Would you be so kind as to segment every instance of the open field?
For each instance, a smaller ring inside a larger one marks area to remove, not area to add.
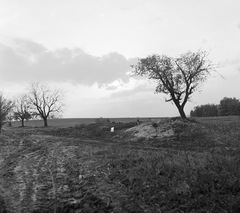
[[[60,127],[69,127],[81,124],[88,124],[95,123],[95,120],[100,118],[61,118],[59,119],[49,119],[48,122],[49,126]],[[109,119],[111,123],[112,122],[121,122],[125,123],[132,122],[136,122],[138,118],[140,121],[146,121],[152,119],[159,119],[157,118],[139,118],[132,117],[130,118],[103,118],[105,119]],[[43,126],[43,121],[41,120],[28,120],[30,121],[25,121],[25,125],[27,126],[34,127],[38,127]],[[17,121],[15,121],[12,123],[13,127],[21,126],[21,122]]]
[[[100,118],[61,118],[59,119],[49,119],[48,122],[49,126],[60,127],[69,127],[81,124],[88,124],[95,123],[95,120]],[[210,117],[194,118],[198,121],[203,122],[222,122],[231,121],[229,122],[236,121],[240,121],[240,116],[225,116],[223,117]],[[109,119],[111,123],[112,122],[121,122],[123,123],[136,122],[138,118],[140,121],[145,122],[151,120],[153,121],[161,118],[155,117],[131,117],[129,118],[103,118],[105,119]],[[39,127],[43,126],[43,121],[41,120],[28,120],[30,121],[25,121],[25,125],[31,127]],[[12,123],[13,127],[17,127],[22,125],[20,121],[16,121]]]
[[[113,134],[108,131],[112,123],[93,123],[94,119],[87,120],[71,119],[62,119],[52,120],[52,127],[45,128],[39,127],[34,129],[35,124],[24,128],[17,128],[16,122],[13,127],[5,127],[0,137],[0,212],[28,213],[57,212],[155,212],[240,212],[240,123],[237,117],[199,119],[197,122],[189,122],[174,118],[170,119],[146,119],[144,124],[136,126],[136,117],[131,120],[123,119],[121,123],[115,123],[116,130]],[[137,137],[135,132],[145,129],[144,135],[157,133],[150,137]],[[172,133],[168,136],[160,137],[162,132],[169,132],[169,127]]]
[[[240,122],[240,116],[220,116],[218,117],[204,117],[194,118],[198,121],[207,123],[208,122],[232,122],[237,121],[235,122]]]

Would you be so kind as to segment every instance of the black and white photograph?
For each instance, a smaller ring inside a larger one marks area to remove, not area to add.
[[[77,0],[0,0],[0,213],[178,213],[240,213],[240,0]]]

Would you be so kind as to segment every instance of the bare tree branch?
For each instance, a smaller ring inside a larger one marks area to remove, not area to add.
[[[36,114],[40,116],[44,121],[44,126],[48,126],[47,121],[51,114],[58,114],[62,112],[62,109],[64,105],[63,102],[63,92],[59,89],[57,89],[51,90],[47,85],[39,83],[33,83],[29,88],[29,100],[32,105],[36,110]]]

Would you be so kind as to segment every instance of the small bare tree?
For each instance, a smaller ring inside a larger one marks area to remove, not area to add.
[[[45,128],[47,125],[48,127],[48,117],[49,119],[52,114],[57,114],[61,113],[64,105],[63,104],[63,94],[62,90],[58,89],[53,89],[49,88],[46,84],[40,83],[34,83],[30,85],[29,89],[29,93],[28,97],[29,101],[32,106],[36,111],[34,114],[39,116],[43,119]]]
[[[8,116],[13,107],[13,105],[12,101],[9,100],[4,97],[3,93],[0,93],[0,132],[1,134],[2,127],[7,120],[8,118]]]
[[[14,119],[22,121],[21,122],[21,126],[24,127],[24,120],[27,120],[32,118],[32,115],[30,111],[30,103],[29,103],[27,95],[21,95],[15,99],[14,109],[14,113],[13,115]]]

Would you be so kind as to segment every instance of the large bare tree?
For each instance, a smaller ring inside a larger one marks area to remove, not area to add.
[[[62,90],[55,88],[56,89],[51,89],[48,85],[41,83],[34,83],[30,85],[29,90],[29,96],[28,94],[29,101],[33,107],[36,111],[36,115],[40,116],[43,120],[44,122],[44,126],[48,126],[48,118],[54,114],[58,114],[61,113],[64,105],[63,102],[63,94]]]
[[[13,107],[13,105],[12,101],[9,100],[5,98],[2,92],[0,92],[0,132],[1,134],[2,127],[6,121],[7,120],[7,116],[8,116]]]
[[[131,67],[134,67],[133,73],[134,75],[145,76],[149,79],[153,79],[157,82],[156,93],[163,93],[169,95],[169,98],[165,101],[172,101],[176,106],[179,112],[181,117],[185,119],[186,115],[184,111],[184,107],[191,96],[207,78],[210,74],[213,69],[213,65],[207,58],[207,53],[202,51],[195,52],[197,53],[189,52],[184,54],[177,58],[169,57],[165,55],[157,55],[155,54],[146,58],[139,59],[138,64]]]

